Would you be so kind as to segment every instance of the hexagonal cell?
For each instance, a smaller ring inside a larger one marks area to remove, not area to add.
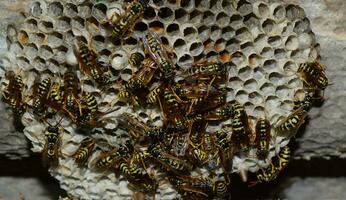
[[[39,30],[45,33],[49,33],[53,31],[54,30],[54,26],[52,22],[48,21],[43,21],[43,20],[39,22],[38,27]]]
[[[226,27],[222,29],[221,32],[221,37],[225,39],[225,40],[229,40],[235,36],[235,32],[233,28],[229,27]]]
[[[85,19],[91,17],[92,13],[92,9],[93,5],[91,4],[85,3],[87,4],[82,4],[77,7],[78,11],[80,17],[85,18]]]
[[[314,38],[312,34],[313,33],[301,33],[303,34],[299,34],[298,37],[299,45],[299,49],[306,49],[312,47],[315,42]]]
[[[92,48],[96,51],[98,52],[105,48],[106,46],[106,42],[105,44],[106,40],[105,37],[104,37],[101,35],[96,35],[92,37],[90,43],[91,48]]]
[[[244,55],[248,55],[252,53],[254,53],[254,45],[253,43],[249,41],[250,42],[246,42],[240,45],[240,48],[244,54]]]
[[[284,21],[285,19],[286,14],[286,10],[284,6],[278,3],[274,3],[270,5],[270,7],[271,13],[275,21],[276,20],[278,22]]]
[[[278,47],[282,45],[282,41],[281,36],[277,35],[275,36],[271,36],[269,37],[267,43],[268,41],[268,44],[274,47]]]
[[[46,45],[44,45],[40,47],[39,52],[40,56],[45,59],[49,59],[52,55],[53,57],[53,52],[52,48]]]
[[[228,13],[230,13],[234,12],[234,8],[235,10],[234,6],[233,6],[231,1],[227,0],[223,0],[221,4],[222,8]]]
[[[60,65],[57,61],[53,59],[49,59],[47,62],[47,67],[49,71],[55,75],[57,75],[61,69]]]
[[[269,110],[274,110],[280,107],[280,103],[281,104],[279,99],[278,97],[273,95],[270,95],[266,97],[265,100],[265,107]],[[268,94],[270,94],[269,92]]]
[[[219,60],[224,63],[226,62],[230,62],[232,58],[230,53],[226,49],[220,52],[219,53]]]
[[[253,8],[251,4],[244,0],[245,1],[240,0],[238,3],[238,5],[237,9],[240,14],[244,16],[245,15],[249,14],[249,13],[253,12]]]
[[[47,40],[48,38],[47,42],[48,40],[48,45],[53,48],[57,47],[62,45],[63,41],[63,35],[57,32],[51,32],[53,33],[49,34]]]
[[[243,102],[247,102],[248,100],[248,92],[244,91],[246,90],[239,89],[235,94],[235,100],[236,100],[241,103]]]
[[[278,29],[277,25],[275,21],[271,19],[264,19],[266,20],[262,21],[261,26],[262,30],[267,34],[269,35],[273,34],[277,34],[278,33]]]
[[[76,29],[80,31],[85,29],[85,20],[83,18],[79,17],[74,17],[73,19],[72,17],[71,24],[72,29]]]
[[[155,9],[151,7],[147,7],[144,12],[143,14],[143,18],[146,20],[153,20],[157,15],[156,11]]]
[[[284,75],[277,72],[271,72],[268,77],[271,82],[275,85],[281,85],[285,83]]]
[[[38,25],[38,23],[36,19],[32,18],[27,18],[25,21],[23,26],[25,27],[22,27],[26,30],[31,31],[29,32],[37,31]]]
[[[266,109],[262,106],[255,106],[253,110],[254,117],[255,116],[259,117],[258,118],[262,117],[266,117]]]
[[[263,64],[263,68],[267,71],[270,72],[268,71],[273,71],[273,70],[277,69],[278,65],[277,61],[272,59],[268,59],[270,60],[265,60]]]
[[[59,17],[56,21],[56,29],[59,31],[63,32],[68,31],[71,27],[71,19],[67,17],[62,16],[64,17]]]
[[[229,25],[234,29],[238,29],[243,26],[243,17],[239,15],[232,15],[230,18],[230,23]]]
[[[189,16],[188,17],[188,13],[183,9],[182,8],[175,10],[175,18],[178,22],[183,23],[187,21]]]
[[[38,49],[37,45],[33,44],[35,43],[30,43],[26,46],[25,46],[23,51],[24,51],[26,56],[27,56],[28,59],[32,59],[37,56]]]
[[[170,22],[174,20],[174,12],[172,11],[173,10],[167,7],[162,7],[158,12],[158,17],[162,20],[166,22]]]
[[[210,30],[208,26],[203,25],[199,27],[198,30],[199,38],[203,41],[204,41],[208,39],[209,39],[210,34]]]
[[[253,30],[257,29],[258,23],[259,25],[260,20],[257,16],[252,13],[249,14],[244,16],[244,17],[243,21],[246,26],[250,29],[255,29]]]
[[[189,15],[189,19],[190,23],[197,23],[201,22],[201,21],[203,18],[203,12],[199,11],[201,10],[196,9],[192,11]]]
[[[279,48],[280,49],[275,49],[274,51],[274,55],[276,59],[281,59],[286,58],[286,53],[285,49]]]
[[[250,78],[250,77],[252,74],[252,68],[248,66],[244,66],[246,67],[242,67],[240,70],[239,68],[238,75],[242,80],[246,80],[246,79]]]
[[[63,45],[61,46],[60,46],[54,49],[53,52],[54,50],[54,55],[53,60],[54,58],[57,62],[61,63],[64,63],[66,60],[66,53],[68,52],[68,48],[64,46],[68,46],[67,45]]]
[[[220,52],[224,50],[226,45],[226,41],[222,38],[217,40],[216,39],[214,46],[214,48],[216,52]]]
[[[62,3],[58,2],[53,2],[49,4],[48,9],[48,15],[50,15],[52,17],[57,17],[62,15],[63,13],[64,8]]]
[[[26,45],[29,41],[29,36],[26,31],[22,30],[18,33],[18,38],[17,38],[19,43],[23,44],[21,45]]]
[[[68,3],[65,5],[65,9],[64,12],[66,16],[72,18],[78,16],[78,9],[76,5],[72,3]]]
[[[274,52],[273,48],[269,47],[264,47],[260,53],[261,56],[264,57],[269,58],[273,57],[274,53]]]
[[[286,6],[286,18],[291,21],[293,21],[297,19],[301,19],[305,17],[305,13],[303,9],[296,5],[290,4]]]
[[[186,25],[183,29],[182,27],[183,31],[183,34],[184,38],[188,39],[186,40],[191,39],[197,37],[197,30],[194,26],[190,25]]]
[[[139,23],[136,23],[133,29],[134,29],[135,33],[139,34],[143,34],[141,33],[146,31],[147,29],[148,31],[148,25],[146,23],[142,22],[137,22]]]
[[[265,82],[264,85],[263,83],[261,87],[260,85],[260,90],[265,94],[274,94],[275,90],[275,85],[273,83],[269,82]]]
[[[293,89],[295,89],[299,87],[302,87],[302,80],[298,79],[300,78],[294,77],[292,79],[288,80],[287,85],[288,86]]]
[[[249,55],[248,58],[248,62],[251,67],[255,67],[260,65],[262,61],[261,57],[255,53],[253,53]]]
[[[299,50],[294,50],[292,51],[291,51],[290,55],[289,55],[292,60],[299,60],[302,56],[302,52]]]
[[[38,56],[39,57],[36,57],[33,61],[32,66],[37,70],[40,72],[46,70],[46,63],[45,59],[42,58]]]
[[[257,90],[258,86],[258,84],[256,80],[252,78],[251,78],[247,80],[246,80],[243,85],[246,90],[249,91],[253,91]]]
[[[189,0],[181,0],[180,3],[180,7],[184,8],[184,9],[189,11],[189,10],[193,9],[194,5],[193,1]]]
[[[200,42],[193,42],[190,46],[189,51],[192,56],[196,56],[202,53],[204,49],[203,44]]]
[[[277,87],[275,92],[276,96],[282,99],[290,98],[290,90],[291,92],[290,88],[284,85],[281,85]]]
[[[293,62],[292,61],[288,61],[283,65],[283,69],[286,73],[287,72],[295,73],[298,69],[297,65]]]
[[[12,43],[17,40],[17,37],[18,35],[16,27],[13,25],[8,25],[6,32],[7,34],[6,39]]]
[[[43,5],[41,8],[41,3],[39,2],[34,2],[30,7],[30,11],[31,15],[37,18],[38,18],[42,15],[43,11],[42,9]]]
[[[216,22],[219,26],[223,27],[227,26],[230,22],[230,19],[228,15],[224,12],[221,12],[217,14],[216,18]]]
[[[249,31],[247,27],[243,27],[237,30],[236,31],[236,38],[241,41],[245,42],[246,41],[253,41],[253,37],[251,32]]]
[[[194,62],[194,60],[191,55],[187,54],[185,54],[179,58],[178,61],[178,65],[181,66],[189,66],[193,64]]]
[[[256,91],[251,90],[254,92],[249,93],[248,97],[249,101],[255,105],[258,105],[262,103],[264,99],[263,98],[261,94]]]
[[[211,62],[217,62],[218,60],[218,53],[214,51],[211,51],[206,54],[206,59]]]
[[[168,25],[166,29],[167,34],[171,36],[175,36],[179,35],[180,31],[180,27],[179,24],[175,23],[171,23],[173,24]]]
[[[165,27],[163,23],[159,21],[153,21],[149,23],[149,29],[154,32],[159,33],[163,33],[165,29]]]
[[[293,31],[298,34],[304,33],[305,32],[309,32],[311,31],[310,24],[309,20],[306,18],[302,19],[304,20],[298,20],[294,23],[294,27]]]
[[[213,13],[210,11],[205,11],[203,14],[203,19],[202,17],[203,23],[203,24],[210,25],[212,25],[214,22],[215,17],[214,13]]]
[[[261,18],[265,18],[269,17],[270,13],[269,6],[264,2],[258,1],[253,4],[253,12],[257,17]]]
[[[247,59],[245,55],[242,52],[238,51],[236,53],[235,51],[232,55],[232,61],[236,66],[240,66],[244,64],[245,62],[246,64]]]
[[[103,21],[103,20],[107,19],[107,6],[104,4],[102,3],[98,3],[96,4],[92,7],[91,14],[93,17],[99,21]]]
[[[257,79],[255,80],[260,80],[265,78],[266,72],[263,68],[262,66],[256,66],[253,70],[253,77]]]
[[[40,45],[46,41],[47,37],[48,36],[42,33],[36,33],[32,35],[31,40],[31,41],[37,45]]]

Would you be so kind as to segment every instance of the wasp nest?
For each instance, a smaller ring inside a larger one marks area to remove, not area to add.
[[[8,102],[15,118],[21,118],[24,126],[24,134],[33,143],[33,152],[43,152],[43,159],[49,164],[51,173],[71,196],[82,199],[128,199],[137,191],[154,194],[158,199],[189,198],[225,197],[230,189],[230,173],[240,173],[246,182],[246,172],[257,173],[257,182],[269,181],[277,177],[276,169],[281,169],[287,164],[289,151],[286,145],[302,124],[311,105],[312,96],[325,88],[326,82],[323,67],[317,63],[318,47],[303,10],[295,5],[284,5],[278,1],[260,0],[212,0],[184,0],[120,1],[68,1],[39,0],[31,2],[23,23],[9,26],[7,32],[8,54],[4,62],[6,72],[2,72],[2,88],[4,101]],[[192,139],[195,128],[197,133],[198,144]]]

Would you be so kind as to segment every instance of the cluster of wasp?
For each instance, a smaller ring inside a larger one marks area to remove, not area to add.
[[[255,149],[257,160],[268,160],[270,141],[279,136],[289,138],[293,137],[304,122],[316,96],[327,87],[328,81],[322,65],[317,62],[302,63],[297,71],[304,83],[305,99],[296,101],[291,114],[274,125],[265,117],[257,118],[254,130],[250,119],[243,105],[239,101],[227,99],[228,63],[203,61],[186,67],[173,64],[171,49],[163,44],[156,33],[149,31],[142,39],[144,54],[137,52],[130,55],[129,62],[136,71],[128,81],[118,80],[111,80],[112,74],[111,67],[99,61],[99,55],[86,44],[80,41],[75,46],[74,52],[79,64],[78,70],[68,65],[61,80],[49,77],[39,78],[35,81],[32,93],[26,96],[25,85],[21,74],[10,71],[6,73],[7,85],[2,93],[3,101],[9,104],[18,119],[29,109],[37,119],[45,122],[54,115],[65,116],[79,127],[86,128],[103,128],[105,123],[102,117],[116,109],[105,112],[99,110],[100,103],[93,93],[84,91],[83,85],[77,75],[77,70],[103,92],[112,88],[121,89],[117,97],[127,102],[135,109],[148,108],[160,110],[162,118],[162,126],[155,126],[140,119],[129,113],[123,113],[117,116],[118,128],[125,130],[128,134],[128,139],[122,144],[102,153],[91,162],[92,169],[98,172],[115,169],[128,180],[130,188],[136,191],[154,194],[158,186],[157,178],[151,169],[155,168],[180,194],[183,199],[226,198],[229,194],[234,155],[249,156],[249,151]],[[139,0],[131,3],[124,12],[112,26],[112,37],[116,40],[126,37],[133,25],[140,17],[148,5],[148,0]],[[258,170],[255,181],[249,185],[271,181],[283,170],[289,161],[290,153],[288,146],[284,146],[277,156],[273,157],[268,167]],[[51,167],[58,165],[60,142],[60,128],[49,124],[46,135],[46,143],[42,155]],[[97,141],[91,134],[82,141],[76,152],[71,155],[80,167],[85,167],[97,146]],[[207,169],[209,177],[196,176],[201,169]],[[211,132],[211,126],[220,128]],[[220,167],[223,173],[215,173]]]

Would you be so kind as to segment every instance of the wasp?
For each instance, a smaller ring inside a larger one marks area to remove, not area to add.
[[[211,189],[211,184],[209,180],[208,179],[204,179],[191,177],[187,176],[189,177],[170,177],[169,180],[170,182],[184,198],[193,199],[206,199],[210,197]]]
[[[126,144],[120,145],[120,147],[119,148],[115,148],[108,152],[105,152],[100,155],[95,161],[93,165],[94,165],[94,169],[95,169],[98,171],[102,171],[107,170],[112,167],[114,167],[115,163],[119,160],[123,158],[127,158],[134,150],[134,149],[130,141],[128,140],[124,143]]]
[[[72,156],[79,165],[81,166],[85,164],[89,158],[92,152],[95,145],[95,140],[92,139],[88,137],[81,141],[81,143],[79,147]]]
[[[305,111],[302,107],[294,111],[288,116],[280,121],[278,123],[275,128],[279,136],[288,137],[293,137],[297,132],[300,127],[305,121],[305,119],[308,115],[307,111]]]
[[[48,76],[48,78],[42,80],[40,83],[36,84],[36,87],[34,88],[33,101],[33,112],[38,116],[43,116],[46,110],[46,106],[48,98],[48,96],[51,86],[51,80]]]
[[[313,61],[315,62],[301,63],[298,69],[298,73],[301,73],[303,76],[304,81],[308,86],[309,87],[313,89],[324,90],[328,85],[328,79],[326,76],[324,66],[323,66],[317,61]]]
[[[135,22],[143,13],[147,7],[149,2],[149,0],[136,0],[128,7],[123,15],[115,22],[113,27],[112,30],[112,37],[116,39],[120,38],[126,34],[131,28]]]
[[[140,53],[138,52],[134,52],[136,53],[133,53],[130,55],[129,62],[131,66],[136,68],[140,66],[142,61],[144,60],[144,56]]]
[[[176,83],[171,86],[172,89],[174,93],[182,99],[186,100],[190,99],[203,98],[207,98],[210,94],[214,94],[216,92],[216,88],[210,85],[208,85],[202,82],[202,83],[188,85],[186,84],[180,84]]]
[[[217,180],[219,181],[215,181],[213,185],[213,192],[215,196],[219,198],[223,198],[227,196],[229,192],[228,189],[228,185],[230,184],[225,182],[227,181],[221,180]]]
[[[206,63],[208,64],[203,64],[195,65],[189,68],[184,72],[183,71],[183,76],[188,79],[199,80],[210,80],[210,85],[214,83],[219,83],[219,82],[224,80],[227,75],[227,67],[225,64],[221,63]]]
[[[138,139],[143,136],[147,136],[150,130],[150,134],[154,134],[155,133],[151,133],[152,130],[151,129],[148,125],[131,115],[127,113],[122,113],[118,119],[119,126],[125,128],[134,139]]]
[[[253,132],[252,131],[250,127],[249,119],[244,107],[239,102],[235,102],[232,107],[233,112],[232,127],[233,132],[232,136],[233,140],[240,149],[242,151],[246,151],[248,148],[250,141],[249,135]]]
[[[233,108],[230,102],[227,102],[227,103],[220,107],[214,109],[208,112],[205,117],[207,121],[220,121],[229,119],[232,116],[233,112]]]
[[[223,165],[224,173],[225,171],[227,181],[230,182],[230,178],[229,177],[231,173],[233,164],[233,154],[232,150],[230,146],[231,141],[226,132],[222,130],[219,130],[215,132],[216,140],[216,142],[219,147],[219,154],[221,162],[222,167]]]
[[[164,91],[165,89],[165,88],[164,84],[160,84],[158,85],[151,90],[146,97],[146,103],[150,104],[154,104],[160,97]]]
[[[196,147],[200,146],[203,142],[203,138],[205,130],[205,129],[207,126],[207,122],[202,114],[197,114],[197,115],[191,118],[190,120],[192,124],[191,127],[190,136],[189,134],[190,145]]]
[[[155,145],[153,144],[148,147],[148,151],[154,159],[164,166],[167,170],[167,171],[171,171],[176,174],[184,175],[189,174],[193,167],[194,166],[184,160],[180,159],[169,154],[163,151],[161,146],[159,145]]]
[[[171,62],[167,55],[167,54],[164,49],[161,41],[157,35],[155,33],[149,32],[143,39],[143,41],[144,47],[146,51],[157,64],[159,67],[162,73],[165,80],[172,80],[174,76],[174,69],[175,67]]]
[[[204,140],[201,147],[208,155],[207,163],[206,163],[208,168],[211,169],[215,169],[217,166],[218,168],[218,164],[215,160],[215,159],[218,154],[218,149],[216,145],[215,138],[213,134],[206,131],[203,138]]]
[[[226,104],[227,94],[226,92],[222,90],[223,91],[216,91],[215,93],[211,93],[209,97],[207,98],[202,97],[193,99],[190,100],[190,105],[188,111],[189,114],[192,115],[198,113],[203,113],[211,110]]]
[[[48,105],[56,111],[60,111],[62,107],[63,98],[61,88],[61,84],[57,82],[53,82],[55,83],[52,83],[48,96]]]
[[[45,135],[46,139],[46,141],[42,152],[43,160],[44,165],[48,165],[47,164],[52,167],[56,167],[58,165],[58,161],[60,146],[60,130],[58,125],[54,126],[50,125],[49,125],[47,129],[47,131]],[[62,120],[61,118],[60,122]]]
[[[81,71],[91,77],[94,81],[100,85],[106,85],[110,83],[110,80],[108,75],[103,72],[109,71],[108,70],[108,68],[102,65],[98,60],[98,56],[95,51],[89,48],[85,43],[81,42],[79,42],[78,47],[74,48],[74,51],[77,58],[78,59]]]
[[[260,169],[257,173],[256,178],[257,176],[257,181],[250,183],[249,187],[256,185],[258,183],[266,183],[275,180],[279,173],[284,170],[288,163],[290,158],[290,150],[288,146],[286,146],[282,148],[278,156],[273,158],[271,163],[268,167],[264,169]]]
[[[200,166],[207,162],[209,158],[209,156],[206,151],[205,151],[201,148],[196,147],[191,145],[189,145],[186,152],[186,156],[191,162],[192,163],[197,166]]]
[[[79,80],[75,72],[69,70],[65,72],[63,78],[63,88],[64,92],[63,97],[63,109],[69,113],[71,117],[72,116],[74,115],[71,113],[75,113],[78,112],[79,104],[78,100],[77,102],[79,91]]]
[[[300,108],[302,107],[307,113],[310,110],[313,105],[313,101],[312,103],[313,97],[309,94],[310,93],[306,91],[305,94],[304,99],[301,101],[298,100],[294,102],[293,112],[295,110],[301,109]]]
[[[4,91],[2,95],[2,98],[4,102],[8,103],[11,107],[14,114],[19,117],[20,116],[26,111],[27,105],[24,100],[24,94],[23,96],[24,88],[24,84],[23,79],[21,75],[17,75],[12,71],[8,71],[10,72],[6,72],[5,76],[9,81],[9,82]]]
[[[269,152],[269,144],[271,137],[271,126],[269,121],[265,118],[261,118],[257,120],[257,121],[255,129],[256,131],[256,142],[257,153],[256,153],[258,158],[263,160],[268,156]]]

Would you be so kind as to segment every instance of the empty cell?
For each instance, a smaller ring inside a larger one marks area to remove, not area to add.
[[[102,3],[97,3],[99,4],[95,4],[92,9],[92,16],[98,20],[101,21],[107,18],[107,7],[106,5]]]
[[[196,9],[194,10],[190,13],[189,20],[191,23],[196,23],[201,22],[201,21],[203,17],[203,12],[200,11]]]
[[[275,32],[275,31],[277,27],[275,26],[277,26],[274,20],[270,19],[267,19],[263,21],[261,26],[263,31],[268,34],[270,34],[274,32]]]
[[[76,17],[71,20],[71,25],[73,29],[75,29],[79,30],[79,31],[84,29],[85,27],[85,20],[83,18],[79,17]]]
[[[177,49],[182,48],[186,45],[186,42],[181,38],[180,38],[176,40],[175,41],[173,45],[173,47]]]
[[[274,94],[275,90],[275,88],[274,84],[270,82],[267,82],[263,84],[260,88],[260,89],[263,93],[267,95]]]
[[[76,5],[71,3],[67,3],[65,7],[65,15],[71,18],[77,16],[78,14],[78,10]],[[99,5],[101,4],[97,4],[94,6]],[[103,6],[105,5],[103,4],[102,4]]]
[[[236,38],[239,39],[239,40],[244,42],[245,41],[253,41],[253,37],[251,33],[248,29],[247,27],[243,27],[237,30],[236,31]]]
[[[42,71],[46,70],[46,63],[45,59],[44,59],[40,57],[36,57],[33,61],[33,63],[32,64],[35,69],[41,72]]]
[[[240,78],[235,75],[237,74],[230,74],[230,76],[234,76],[230,78],[229,81],[229,85],[233,88],[242,88],[243,84],[243,82]]]
[[[253,71],[254,71],[253,76],[256,80],[260,80],[264,78],[266,74],[265,70],[260,66],[258,66],[254,68]]]
[[[279,98],[283,99],[290,98],[290,90],[287,86],[281,85],[277,87],[275,93]]]
[[[187,10],[191,10],[189,9],[193,8],[193,1],[189,0],[181,0],[180,2],[180,6],[185,9]]]
[[[203,41],[207,40],[209,38],[210,34],[210,30],[208,26],[203,25],[199,27],[198,30],[199,38]]]
[[[247,66],[244,67],[240,69],[239,68],[238,74],[241,79],[244,80],[248,79],[251,75],[252,73],[252,71],[251,67]]]
[[[234,37],[235,33],[234,29],[228,26],[224,28],[221,30],[221,37],[226,40],[229,40]]]
[[[278,64],[276,60],[273,60],[272,59],[264,61],[263,66],[263,67],[266,71],[270,71],[275,70],[278,66]]]
[[[312,34],[313,33],[303,33],[299,35],[298,34],[299,48],[300,49],[306,49],[312,47],[315,42],[314,38]]]
[[[154,21],[150,23],[149,24],[149,29],[153,31],[158,33],[162,33],[164,31],[164,27],[165,28],[163,23],[159,21]]]
[[[133,28],[135,32],[143,32],[147,30],[148,29],[148,25],[146,23],[142,22],[137,22],[134,26],[134,28]]]
[[[290,57],[292,60],[297,60],[302,57],[302,52],[299,50],[293,50],[292,52],[291,50]]]
[[[253,53],[249,55],[248,58],[248,62],[251,67],[254,67],[259,66],[262,61],[261,57],[255,53]]]
[[[243,54],[246,54],[250,52],[254,51],[254,46],[252,42],[246,42],[240,45],[241,50],[245,53]]]
[[[54,32],[48,35],[48,45],[53,48],[57,47],[61,45],[62,45],[63,41],[63,35],[57,32]]]
[[[180,8],[180,9],[175,10],[175,19],[180,22],[186,22],[188,18],[188,14],[184,9]]]
[[[281,36],[277,35],[275,36],[270,36],[267,41],[269,45],[273,46],[274,47],[278,47],[282,45],[282,41]]]
[[[296,5],[291,4],[286,6],[286,18],[291,21],[293,21],[297,19],[301,19],[305,17],[305,14],[303,9]]]
[[[265,100],[266,105],[265,107],[269,110],[275,110],[280,107],[281,103],[278,97],[273,95],[269,95]]]
[[[84,18],[89,18],[91,16],[92,12],[92,4],[83,4],[85,5],[80,5],[78,6],[78,10],[79,16],[83,17]]]
[[[302,33],[311,31],[310,26],[309,20],[306,18],[302,19],[304,20],[299,20],[294,23],[294,27],[293,31],[298,34],[301,34]]]
[[[215,44],[214,45],[214,49],[217,51],[215,52],[220,52],[224,50],[225,48],[226,42],[225,40],[221,38],[221,39],[216,40]]]
[[[189,54],[185,54],[179,58],[178,61],[179,66],[184,66],[193,64],[194,60]]]
[[[24,47],[24,51],[26,55],[29,59],[32,59],[37,56],[38,49],[37,45],[33,44],[35,43],[32,43],[28,44],[28,45]]]
[[[168,25],[166,29],[166,32],[169,34],[167,35],[175,36],[179,34],[180,30],[180,28],[178,24],[174,23],[169,25]]]
[[[274,54],[275,58],[277,59],[281,59],[286,58],[286,53],[285,49],[280,49],[282,48],[278,49],[275,49]]]
[[[36,19],[32,18],[28,18],[28,20],[27,18],[24,24],[25,29],[31,31],[36,31],[38,27],[38,23]]]
[[[63,17],[58,18],[56,22],[56,26],[57,30],[64,32],[70,29],[71,27],[70,21],[71,22],[70,18],[66,17],[63,16]]]
[[[254,117],[255,116],[258,118],[262,117],[266,117],[266,109],[262,106],[255,106],[253,110]]]
[[[35,43],[36,45],[40,45],[41,44],[46,40],[47,36],[45,34],[41,33],[36,33],[32,35],[31,41]]]
[[[299,45],[299,41],[297,37],[294,35],[292,35],[288,37],[285,43],[285,45],[286,49],[290,50],[294,50],[298,49]]]
[[[57,61],[53,59],[49,59],[47,62],[47,67],[50,72],[54,74],[60,73],[58,72],[61,70],[60,65]]]
[[[290,88],[295,89],[302,86],[302,80],[301,80],[297,77],[295,78],[293,78],[289,80],[287,84]]]
[[[44,45],[40,47],[39,52],[39,53],[41,57],[47,59],[51,57],[52,55],[53,57],[53,52],[52,48],[46,45]]]
[[[52,16],[53,17],[61,16],[63,12],[64,9],[62,4],[59,2],[54,2],[50,3],[50,4],[48,8],[48,15]]]
[[[286,11],[284,7],[285,6],[283,6],[278,3],[275,3],[270,6],[272,13],[272,15],[277,22],[280,22],[284,20],[285,19]]]
[[[49,33],[49,32],[53,31],[54,27],[53,23],[48,21],[42,21],[40,22],[39,22],[38,26],[39,30],[45,33]]]
[[[285,83],[285,79],[284,75],[281,74],[277,72],[273,72],[269,74],[269,78],[270,82],[274,84],[275,85],[280,85]]]
[[[200,42],[195,42],[191,44],[189,49],[190,53],[192,56],[196,56],[203,52],[204,48],[202,43]]]
[[[248,91],[254,91],[258,88],[258,84],[256,80],[252,78],[249,79],[244,82],[244,88]]]
[[[203,24],[208,24],[206,25],[213,24],[215,16],[211,11],[205,11],[203,14]]]
[[[35,2],[31,5],[30,12],[32,15],[33,16],[37,18],[41,16],[43,12],[42,10],[41,3],[39,2]]]
[[[210,31],[211,29],[210,38],[213,40],[218,40],[220,38],[221,34],[221,30],[219,26],[215,25],[213,25],[212,27],[211,25]]]
[[[157,14],[156,13],[155,9],[151,7],[147,7],[144,12],[143,14],[143,18],[147,20],[150,20],[156,17]]]
[[[238,51],[232,54],[232,62],[237,66],[241,66],[244,62],[245,64],[246,59],[247,59],[245,55],[242,52]]]
[[[244,90],[241,89],[239,90],[235,93],[235,100],[239,101],[240,102],[247,102],[248,100],[248,93]]]
[[[224,12],[219,12],[221,13],[218,13],[216,17],[216,21],[219,26],[224,27],[228,25],[230,21],[230,19],[228,15]]]
[[[208,61],[215,62],[218,60],[218,53],[214,51],[211,51],[206,54],[206,59],[208,59]]]
[[[190,27],[186,27],[183,31],[184,37],[188,38],[195,37],[197,35],[197,31],[195,27],[189,26]]]
[[[253,11],[256,16],[260,18],[265,18],[269,17],[270,13],[269,7],[266,3],[262,2],[256,2],[253,7]]]
[[[269,47],[264,47],[261,52],[260,54],[262,57],[271,58],[272,58],[273,54],[274,56],[274,52],[273,48]]]
[[[245,15],[249,14],[249,13],[253,12],[253,8],[251,4],[246,1],[240,1],[239,0],[237,9],[240,14],[244,16]]]
[[[97,51],[98,51],[104,48],[105,46],[105,39],[104,37],[100,35],[95,35],[97,36],[93,36],[91,39],[90,46]]]
[[[167,7],[163,7],[162,9],[161,7],[158,13],[158,15],[161,19],[166,20],[172,19],[174,18],[174,14],[172,10],[171,9]]]
[[[243,27],[243,17],[239,15],[232,15],[230,18],[230,26],[234,28],[235,29],[237,29],[241,27],[242,25]]]
[[[257,28],[257,27],[260,22],[259,18],[255,15],[252,13],[249,14],[244,16],[244,20],[243,21],[245,25],[249,28],[253,28],[253,29]]]
[[[294,62],[290,61],[288,61],[283,65],[283,69],[285,72],[289,72],[293,73],[297,72],[298,67],[297,66]]]

